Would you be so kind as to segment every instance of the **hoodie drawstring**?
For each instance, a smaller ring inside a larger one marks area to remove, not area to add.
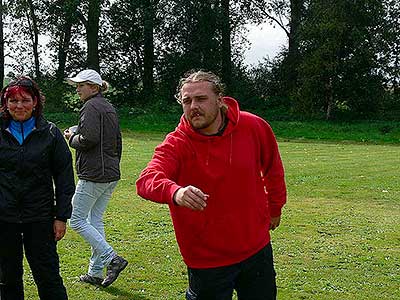
[[[230,149],[229,154],[230,152],[229,159],[229,163],[231,167],[232,164],[232,159],[233,143],[233,131],[230,135]]]

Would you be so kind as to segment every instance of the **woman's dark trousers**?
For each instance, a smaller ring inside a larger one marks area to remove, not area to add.
[[[53,221],[46,222],[19,224],[0,222],[0,300],[24,300],[23,283],[23,253],[25,253],[27,260],[32,271],[33,277],[38,289],[38,293],[41,300],[66,300],[67,296],[66,291],[59,273],[59,260],[56,248],[56,243],[54,239],[53,225]]]

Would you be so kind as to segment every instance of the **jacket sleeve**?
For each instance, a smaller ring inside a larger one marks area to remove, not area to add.
[[[121,132],[122,131],[118,130],[117,139],[117,149],[118,153],[119,161],[121,161],[122,155],[122,137]]]
[[[78,132],[72,136],[69,141],[69,145],[73,148],[82,151],[86,151],[100,143],[101,119],[101,115],[90,103],[86,103],[81,113],[79,123]]]
[[[148,164],[146,168],[142,171],[136,183],[137,193],[141,197],[155,202],[173,204],[173,196],[178,189],[182,187],[176,184],[176,176],[179,165],[177,150],[177,148],[174,142],[175,139],[170,136],[169,135],[162,144],[156,147],[152,160]]]
[[[72,162],[72,156],[67,144],[59,129],[54,126],[55,130],[55,143],[52,158],[52,170],[55,189],[55,196],[56,208],[55,215],[56,219],[66,222],[66,220],[70,218],[72,210],[72,205],[71,203],[73,195],[75,191],[75,186]]]
[[[281,215],[282,208],[286,202],[287,194],[284,176],[284,169],[275,136],[271,128],[268,123],[261,119],[260,120],[260,129],[261,165],[261,170],[267,194],[267,198],[269,202],[270,213],[271,217],[276,217]]]

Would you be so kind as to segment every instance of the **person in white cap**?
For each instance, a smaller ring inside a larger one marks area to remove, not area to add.
[[[117,254],[105,238],[103,215],[108,203],[120,177],[120,162],[122,150],[122,142],[118,118],[114,107],[101,94],[108,89],[108,83],[103,81],[99,73],[93,70],[88,69],[80,72],[74,77],[68,78],[67,82],[75,86],[78,95],[84,103],[81,109],[78,125],[75,132],[69,129],[64,131],[65,138],[69,141],[69,145],[76,150],[76,166],[78,181],[73,199],[73,210],[70,222],[71,228],[81,235],[92,248],[92,253],[87,274],[80,275],[80,281],[91,284],[106,287],[113,283],[121,272],[128,264],[127,260]],[[107,268],[105,278],[103,274],[104,268]]]

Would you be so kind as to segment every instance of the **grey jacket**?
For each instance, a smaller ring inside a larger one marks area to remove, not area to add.
[[[76,167],[78,178],[85,180],[102,183],[115,181],[120,179],[120,162],[122,150],[122,142],[120,129],[117,115],[114,107],[99,93],[85,102],[80,111],[80,116],[77,131],[73,134],[69,140],[69,145],[76,150]]]

